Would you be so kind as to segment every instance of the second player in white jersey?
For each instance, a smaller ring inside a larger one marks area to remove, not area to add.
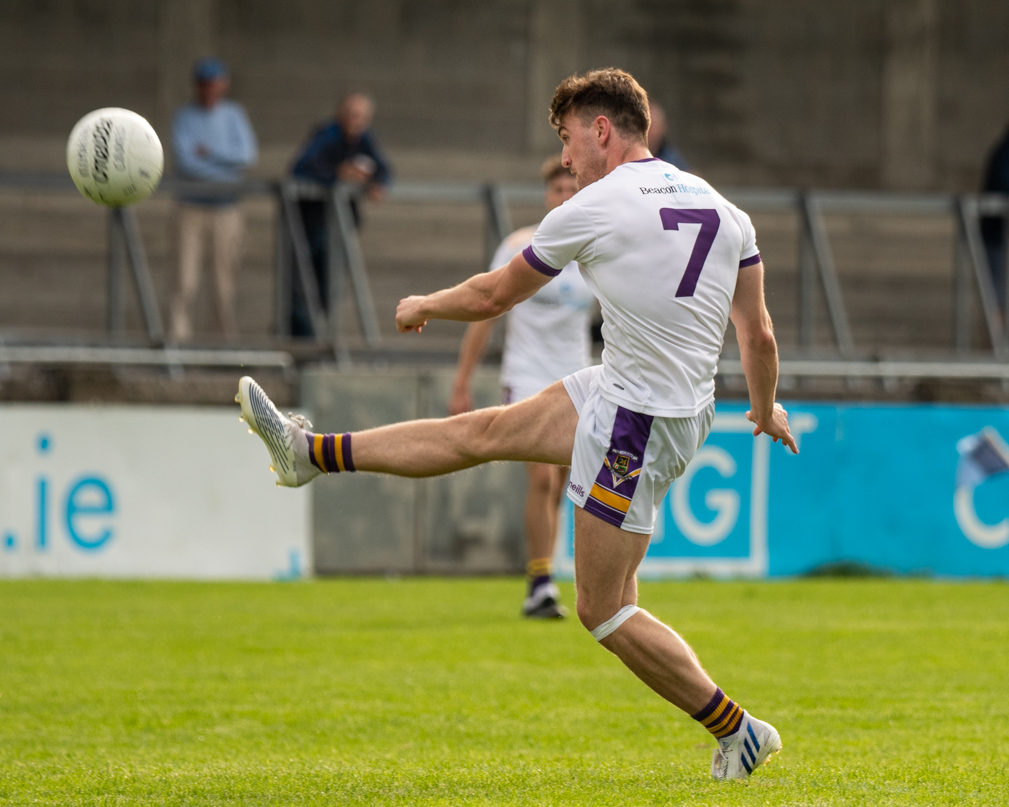
[[[501,383],[508,403],[527,398],[560,379],[589,365],[591,361],[590,319],[595,298],[579,271],[577,264],[573,261],[565,265],[559,274],[529,299],[515,306],[506,316],[506,333],[502,358]],[[516,231],[503,241],[494,255],[490,270],[506,264],[531,243],[536,228],[528,227]]]
[[[590,365],[590,318],[595,299],[573,261],[532,296],[514,306],[507,315],[501,374],[502,400],[508,405],[531,397],[556,382]],[[567,468],[543,463],[526,463],[527,485],[523,518],[527,557],[528,595],[523,604],[523,613],[529,617],[550,618],[565,615],[558,589],[552,580],[551,565],[557,533],[559,504],[567,482]],[[471,322],[464,335],[449,403],[450,414],[457,415],[471,410],[474,405],[469,385],[494,327],[494,320]],[[557,157],[547,160],[542,169],[545,186],[544,203],[550,211],[576,195],[578,185],[570,172]],[[507,264],[530,244],[536,227],[526,227],[511,234],[500,245],[493,258],[490,271]]]
[[[574,259],[581,265],[585,278],[602,305],[605,348],[600,394],[611,402],[645,414],[663,417],[688,417],[698,414],[714,399],[714,378],[736,285],[737,268],[760,262],[753,228],[748,216],[718,194],[707,182],[654,158],[624,163],[546,215],[524,257],[543,273],[554,274]]]

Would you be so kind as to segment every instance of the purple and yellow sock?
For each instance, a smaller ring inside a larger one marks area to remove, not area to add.
[[[529,593],[531,594],[542,585],[551,582],[551,576],[552,566],[550,558],[528,560],[526,570],[527,578],[529,582]]]
[[[702,710],[691,717],[704,725],[710,733],[719,739],[729,736],[738,730],[743,714],[743,709],[724,694],[721,689],[717,688],[711,700]]]
[[[337,434],[316,434],[305,432],[309,448],[309,456],[313,465],[325,473],[352,472],[356,470],[352,458],[351,433]]]

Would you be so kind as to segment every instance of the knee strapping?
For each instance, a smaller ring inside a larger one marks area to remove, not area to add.
[[[592,630],[591,634],[597,641],[601,641],[615,631],[628,619],[641,609],[636,605],[627,605],[620,609],[615,615]]]

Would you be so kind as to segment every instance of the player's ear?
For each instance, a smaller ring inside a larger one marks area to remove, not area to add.
[[[597,142],[602,146],[605,146],[611,133],[611,123],[605,115],[599,115],[594,122],[594,130]]]

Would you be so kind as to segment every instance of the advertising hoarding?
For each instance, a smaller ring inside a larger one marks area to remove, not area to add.
[[[232,579],[270,579],[300,577],[311,572],[308,490],[276,489],[262,441],[249,437],[236,409],[126,406],[10,405],[0,407],[0,577],[50,576],[81,577]]]
[[[644,577],[700,575],[758,578],[806,574],[836,564],[854,564],[885,572],[947,576],[1009,576],[1009,409],[977,406],[848,404],[786,404],[801,453],[796,457],[764,436],[753,439],[743,404],[719,404],[711,434],[688,468],[663,501],[650,548],[639,574]],[[556,560],[559,569],[572,574],[571,505],[567,503]]]

